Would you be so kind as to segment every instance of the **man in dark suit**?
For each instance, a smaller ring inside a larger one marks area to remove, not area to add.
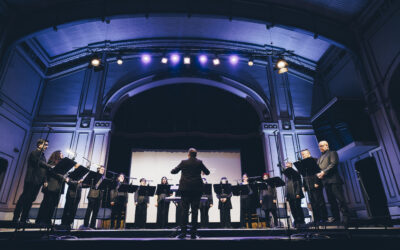
[[[317,174],[317,177],[322,180],[323,184],[325,188],[328,200],[330,204],[333,217],[333,220],[330,222],[340,222],[340,217],[339,208],[342,213],[343,217],[343,223],[347,226],[350,214],[345,200],[344,193],[342,186],[343,182],[339,174],[338,169],[339,160],[338,155],[336,151],[329,150],[329,145],[327,141],[320,141],[319,144],[319,148],[322,154],[317,162],[321,170],[321,172]]]
[[[28,161],[28,165],[26,174],[25,178],[23,191],[19,198],[14,211],[13,222],[18,222],[19,220],[24,223],[27,222],[28,215],[34,201],[36,199],[42,185],[47,186],[47,181],[46,179],[47,171],[51,169],[52,166],[46,163],[46,159],[44,155],[45,150],[48,148],[48,141],[43,139],[39,139],[36,144],[36,149],[29,154]]]
[[[178,238],[185,238],[186,236],[188,220],[189,207],[191,207],[192,215],[192,221],[191,238],[193,239],[197,238],[197,227],[198,213],[200,201],[202,194],[203,188],[203,184],[201,176],[201,172],[207,175],[211,172],[204,166],[203,161],[196,159],[197,153],[195,148],[190,148],[188,152],[188,159],[181,161],[181,163],[171,171],[172,174],[176,174],[182,171],[180,180],[179,189],[181,193],[182,205],[181,232]]]
[[[104,177],[105,170],[104,166],[99,166],[97,170],[99,174],[103,175],[93,186],[91,186],[87,197],[88,201],[88,206],[86,210],[84,221],[84,227],[89,227],[93,229],[96,227],[97,214],[98,214],[103,196],[103,191],[99,189],[99,187],[105,177],[105,175]],[[90,221],[90,226],[89,223],[89,219]]]

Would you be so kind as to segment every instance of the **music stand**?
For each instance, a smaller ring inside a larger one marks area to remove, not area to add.
[[[78,181],[84,177],[90,170],[87,168],[80,165],[79,167],[72,172],[68,174],[68,177],[73,180]]]
[[[73,168],[76,163],[76,162],[66,157],[62,159],[61,160],[54,168],[53,168],[50,170],[57,174],[65,175],[69,170]]]
[[[82,183],[82,184],[86,184],[82,186],[84,187],[94,187],[94,184],[98,182],[102,176],[102,174],[93,171],[89,171],[89,172],[86,176]]]
[[[172,193],[171,190],[171,185],[167,184],[157,184],[156,195],[165,194],[168,196]]]
[[[137,191],[138,187],[137,185],[128,184],[122,183],[118,189],[118,192],[120,192],[133,193]]]
[[[285,169],[284,168],[283,173],[288,179],[293,180],[301,180],[300,174],[297,171],[290,167],[289,167]]]
[[[211,195],[212,193],[212,184],[203,184],[203,194],[201,195]]]
[[[233,195],[237,196],[244,195],[248,195],[249,193],[249,186],[247,185],[234,185],[236,186],[232,186],[232,191]]]
[[[141,196],[150,196],[150,197],[154,196],[156,188],[155,186],[140,186],[137,191],[138,191],[138,195]]]
[[[232,188],[231,184],[215,184],[213,185],[214,189],[214,192],[222,198],[226,198],[228,197],[231,192],[232,194]]]
[[[315,175],[321,171],[315,159],[311,158],[308,158],[295,162],[294,163],[299,172],[303,177]]]

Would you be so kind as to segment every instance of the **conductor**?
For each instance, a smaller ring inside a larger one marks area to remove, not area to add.
[[[181,231],[178,237],[182,239],[186,237],[188,220],[189,211],[189,207],[191,207],[192,218],[191,222],[192,226],[190,233],[192,240],[197,238],[198,217],[198,213],[202,192],[203,182],[201,176],[201,172],[209,176],[210,171],[206,168],[202,161],[196,158],[197,154],[197,150],[191,147],[188,152],[188,160],[182,160],[180,164],[171,171],[171,174],[176,174],[182,171],[180,180],[179,189],[181,193],[182,208],[181,221]]]

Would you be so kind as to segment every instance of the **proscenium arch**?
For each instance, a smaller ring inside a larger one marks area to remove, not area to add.
[[[272,119],[270,106],[269,102],[263,99],[257,92],[245,85],[239,82],[229,78],[221,76],[221,81],[206,78],[196,77],[173,77],[162,79],[154,79],[155,75],[150,75],[131,82],[116,90],[104,103],[103,115],[112,120],[120,105],[126,100],[134,96],[143,92],[157,87],[176,84],[196,84],[205,85],[218,88],[229,92],[237,96],[246,100],[255,110],[261,122],[269,121]]]

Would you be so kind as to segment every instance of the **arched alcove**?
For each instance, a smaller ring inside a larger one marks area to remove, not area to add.
[[[124,99],[119,105],[113,117],[113,130],[111,134],[111,142],[108,166],[110,170],[128,173],[132,149],[173,150],[185,150],[190,147],[195,147],[201,150],[213,150],[217,151],[232,150],[239,150],[241,154],[242,171],[254,176],[265,171],[265,166],[262,139],[260,131],[260,118],[254,107],[247,100],[220,88],[194,83],[160,85]]]

